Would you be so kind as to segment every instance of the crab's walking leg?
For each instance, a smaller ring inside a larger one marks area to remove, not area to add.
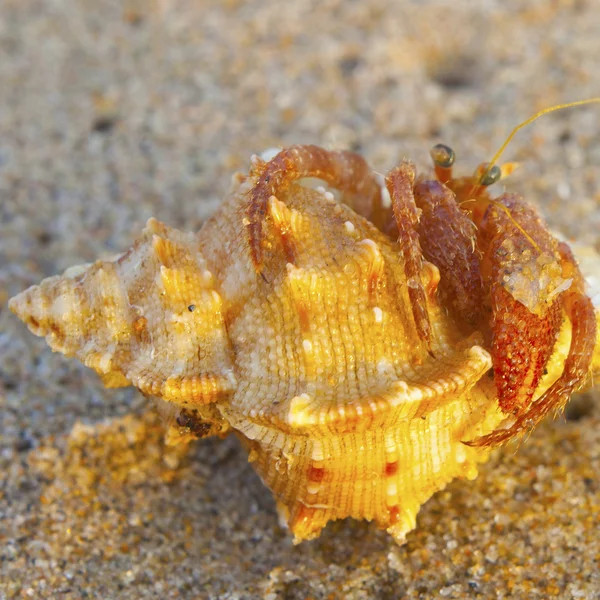
[[[366,201],[375,211],[380,202],[380,188],[371,170],[365,160],[355,153],[344,151],[329,151],[314,145],[296,145],[283,150],[262,167],[256,184],[249,193],[247,209],[248,233],[251,259],[257,271],[261,271],[263,251],[262,247],[263,225],[270,196],[284,192],[289,185],[300,178],[312,177],[321,179],[341,191],[361,198],[361,204]]]
[[[572,326],[571,343],[564,370],[560,378],[543,396],[549,398],[554,397],[551,408],[562,408],[570,395],[582,385],[589,372],[594,351],[597,333],[597,324],[595,310],[592,302],[585,292],[585,281],[569,246],[565,243],[559,243],[559,249],[563,263],[563,272],[565,277],[574,279],[571,288],[564,293],[564,305]]]
[[[391,170],[386,177],[386,186],[391,198],[393,212],[399,236],[398,241],[401,250],[410,301],[417,331],[420,338],[429,349],[431,345],[431,326],[427,309],[426,293],[421,279],[422,261],[422,253],[417,230],[419,222],[419,211],[415,203],[413,188],[416,172],[414,165],[405,159],[398,167]]]
[[[476,229],[470,218],[458,207],[453,193],[438,181],[418,181],[414,188],[415,205],[422,211],[417,230],[424,257],[438,267],[440,271],[439,293],[442,304],[450,308],[455,319],[466,322],[470,327],[476,327],[482,319],[484,313],[483,300],[483,287],[479,267],[479,258],[475,247]]]

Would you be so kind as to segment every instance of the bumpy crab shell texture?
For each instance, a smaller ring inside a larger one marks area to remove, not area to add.
[[[288,264],[275,240],[265,245],[264,269],[259,276],[250,259],[244,224],[244,207],[253,179],[237,175],[229,198],[198,234],[183,233],[151,219],[137,243],[117,260],[69,269],[64,275],[50,278],[15,297],[9,306],[36,335],[44,336],[53,350],[75,357],[99,373],[108,387],[134,385],[156,402],[171,419],[170,441],[228,433],[233,430],[247,447],[250,461],[277,499],[280,511],[298,541],[315,538],[328,521],[348,517],[375,521],[401,543],[414,525],[421,504],[456,477],[475,478],[478,463],[486,460],[491,450],[462,443],[495,430],[505,418],[498,406],[491,370],[491,358],[479,337],[464,338],[434,294],[439,275],[435,266],[425,262],[423,281],[428,295],[433,344],[429,353],[415,330],[404,271],[396,243],[328,193],[293,184],[280,200],[271,197],[268,209],[273,223],[283,225],[295,240],[296,265]],[[547,373],[535,395],[539,396],[560,375],[570,340],[570,326],[566,319]],[[597,350],[592,367],[600,374],[600,354]]]

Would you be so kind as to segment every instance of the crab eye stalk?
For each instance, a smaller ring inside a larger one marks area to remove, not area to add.
[[[486,187],[494,184],[498,182],[502,175],[502,170],[498,165],[494,165],[490,168],[486,165],[482,165],[481,169],[481,173],[479,181],[479,184]]]
[[[443,144],[436,144],[430,151],[430,155],[434,163],[434,167],[437,179],[443,184],[447,184],[453,179],[452,169],[455,159],[455,153],[451,148]]]
[[[448,168],[452,167],[455,161],[455,152],[451,148],[446,145],[440,143],[433,146],[430,151],[430,155],[433,161],[436,166],[444,168]]]

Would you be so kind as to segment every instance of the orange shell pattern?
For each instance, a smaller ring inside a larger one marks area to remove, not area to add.
[[[263,272],[258,276],[249,256],[243,210],[254,179],[237,175],[229,199],[197,234],[180,232],[151,219],[136,245],[116,260],[77,267],[34,286],[11,300],[10,307],[36,335],[44,336],[53,350],[75,357],[99,373],[108,387],[133,385],[155,399],[159,408],[170,420],[169,440],[176,442],[234,431],[246,446],[255,469],[273,493],[296,542],[317,537],[329,520],[351,518],[373,520],[401,543],[414,526],[420,506],[455,477],[475,478],[478,464],[488,458],[490,449],[463,444],[500,426],[506,417],[498,408],[489,355],[478,335],[465,338],[437,300],[438,269],[426,262],[422,274],[433,332],[431,352],[427,351],[415,330],[404,272],[396,243],[327,192],[293,184],[280,199],[272,197],[267,208],[272,224],[294,237],[296,264],[287,263],[274,235],[266,240]],[[570,325],[566,320],[536,397],[559,377],[570,342]],[[591,375],[600,376],[600,346],[597,342]]]

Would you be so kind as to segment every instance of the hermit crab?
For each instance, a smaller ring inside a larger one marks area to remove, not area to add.
[[[510,169],[483,164],[471,178],[453,176],[454,152],[439,144],[432,149],[435,177],[417,176],[412,162],[404,161],[387,175],[384,186],[362,158],[350,152],[331,152],[315,146],[291,146],[267,161],[254,157],[249,173],[235,175],[228,199],[198,233],[183,233],[151,219],[134,247],[116,259],[77,267],[32,287],[11,300],[10,307],[36,335],[44,336],[52,349],[77,358],[100,374],[107,387],[134,385],[152,399],[169,424],[168,440],[172,443],[234,432],[249,451],[249,460],[277,500],[279,509],[297,542],[317,537],[328,521],[350,517],[375,521],[401,543],[415,526],[418,507],[455,477],[473,478],[494,447],[535,426],[544,415],[562,408],[571,394],[600,372],[599,317],[587,292],[585,280],[568,245],[555,239],[535,210],[514,192],[492,197],[488,187]],[[308,177],[320,179],[338,193],[305,184]]]

